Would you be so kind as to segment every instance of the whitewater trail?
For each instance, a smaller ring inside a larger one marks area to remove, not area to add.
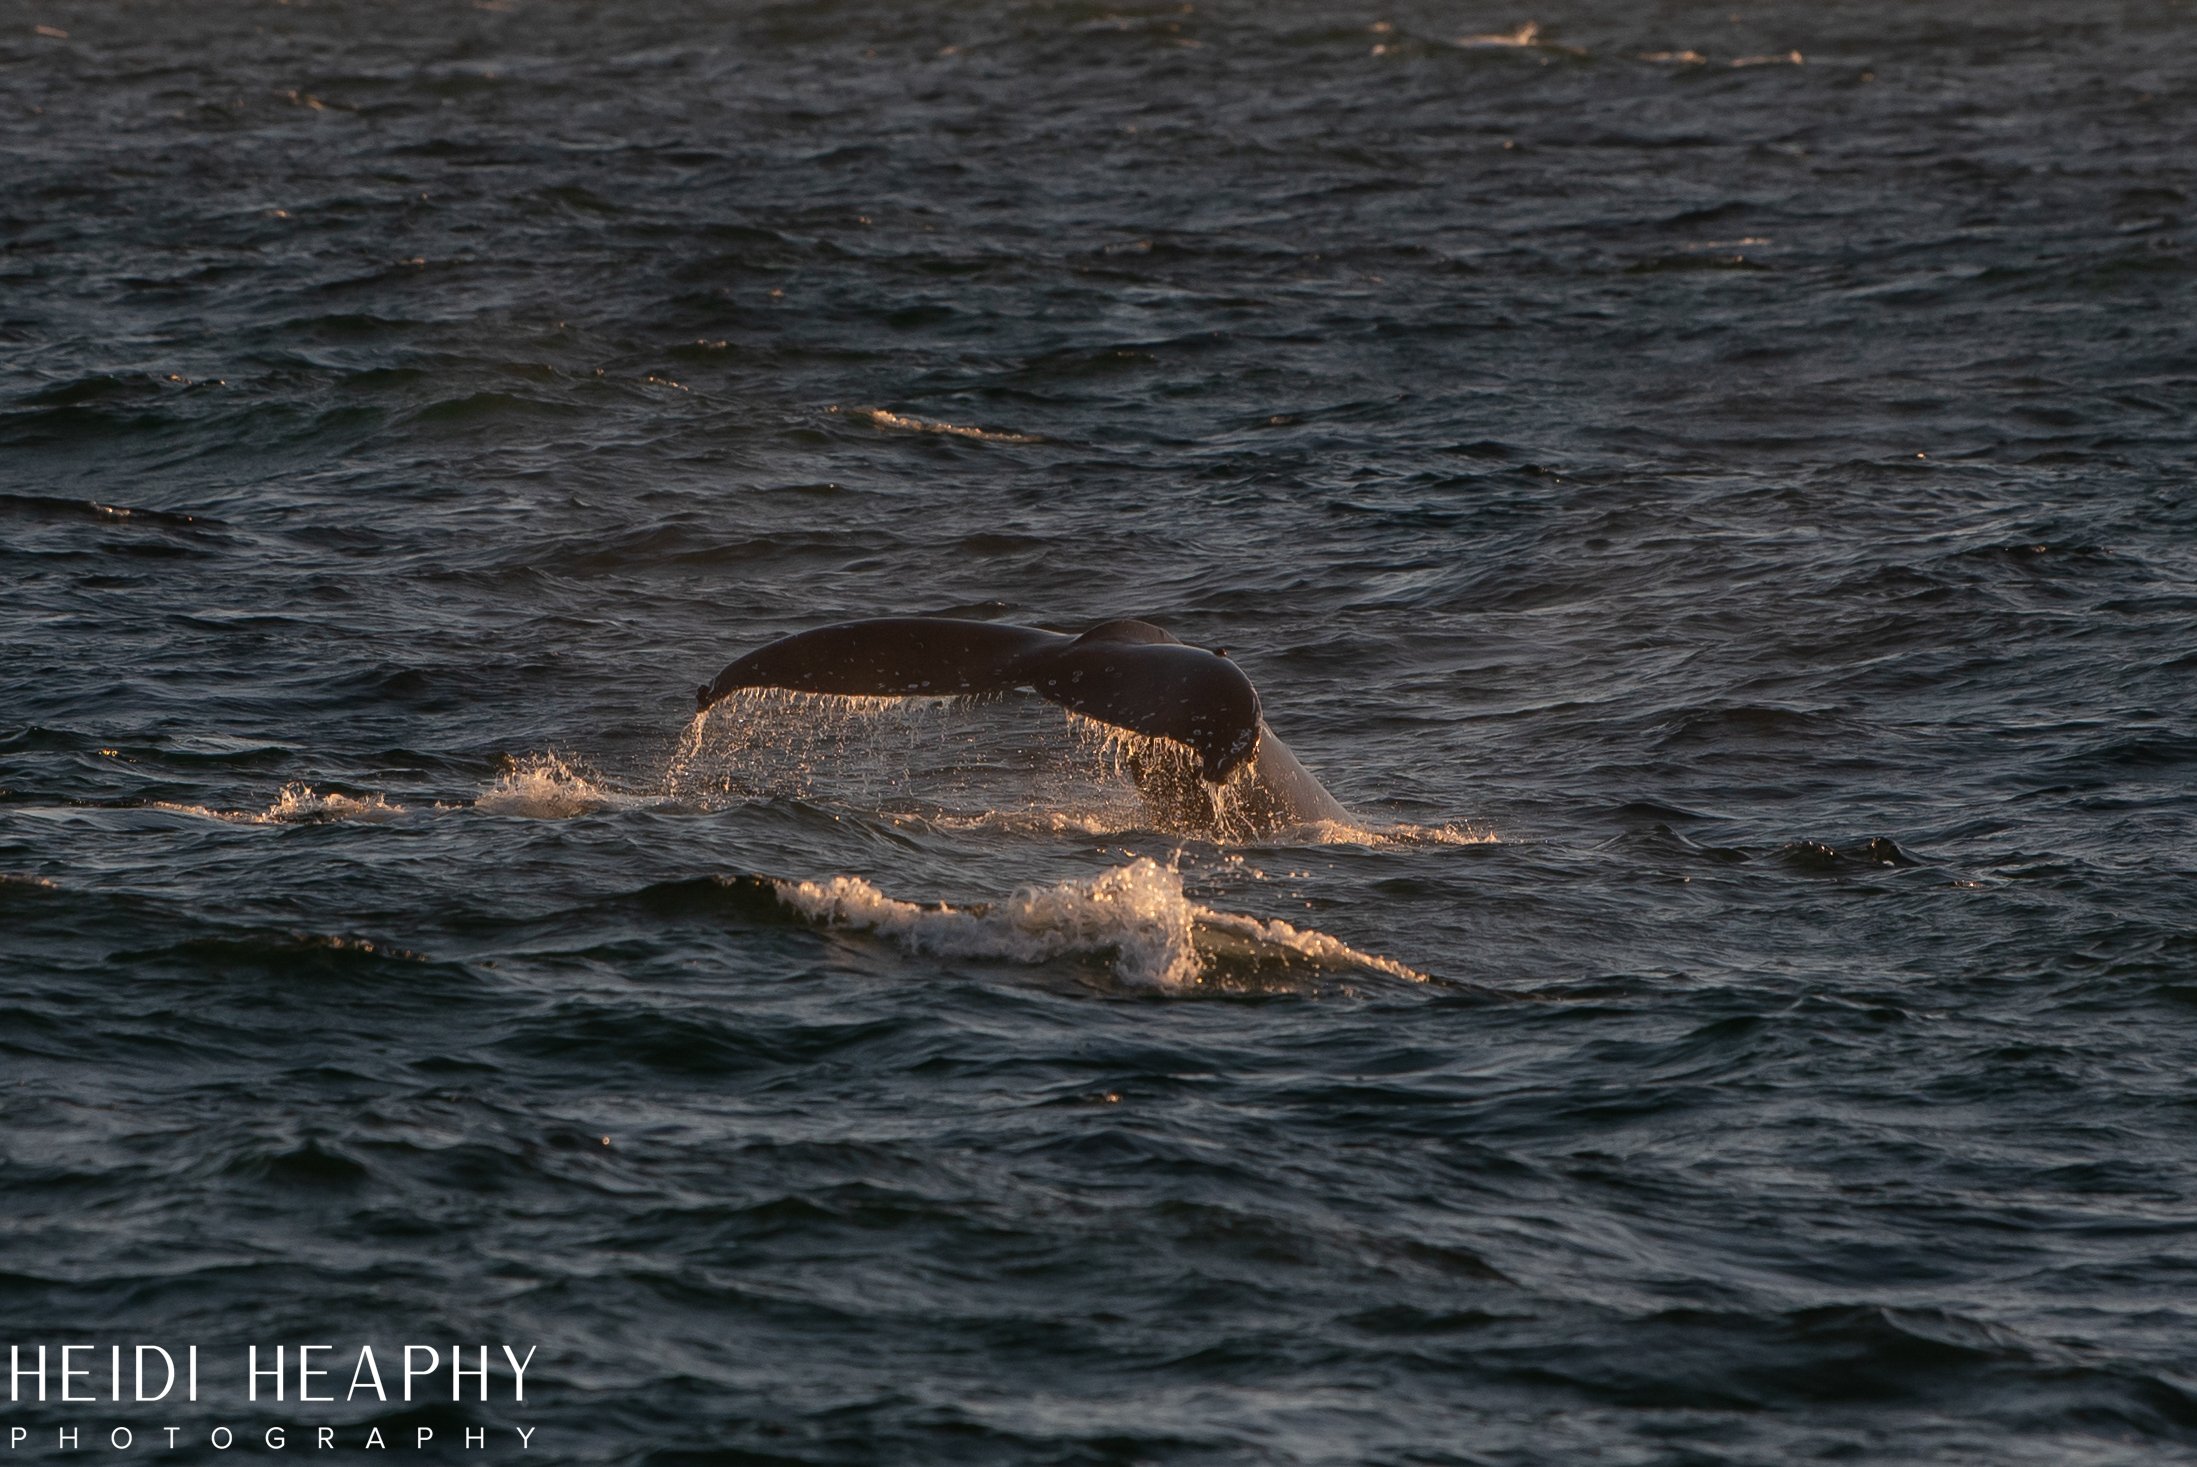
[[[1364,971],[1421,983],[1427,976],[1392,959],[1360,951],[1322,932],[1210,908],[1186,897],[1179,871],[1142,857],[1095,876],[1021,888],[1000,903],[959,907],[941,903],[927,906],[888,896],[867,879],[841,875],[822,881],[773,882],[781,901],[819,925],[875,933],[914,953],[940,957],[1037,963],[1072,955],[1108,955],[1116,975],[1126,985],[1171,990],[1195,988],[1206,980],[1221,953],[1323,972]]]

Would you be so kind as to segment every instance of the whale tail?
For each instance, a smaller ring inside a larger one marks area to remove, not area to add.
[[[1260,702],[1248,678],[1227,657],[1185,645],[1154,624],[1136,621],[1110,621],[1077,637],[1019,626],[938,618],[884,618],[841,623],[786,637],[732,662],[712,683],[696,689],[698,711],[743,688],[774,688],[848,696],[973,696],[1027,687],[1057,705],[1111,726],[1184,744],[1197,754],[1205,778],[1218,782],[1255,755],[1260,737]]]
[[[1241,670],[1224,656],[1181,643],[1146,622],[1114,622],[1095,628],[1045,660],[1030,682],[1039,695],[1080,715],[1145,736],[1166,738],[1188,747],[1198,756],[1205,779],[1218,783],[1255,754],[1260,737],[1262,707],[1256,690]]]
[[[1023,627],[940,618],[883,618],[840,623],[785,637],[734,661],[696,695],[698,711],[743,688],[774,688],[848,696],[966,696],[1000,692],[1028,683],[1025,662],[1064,637]]]

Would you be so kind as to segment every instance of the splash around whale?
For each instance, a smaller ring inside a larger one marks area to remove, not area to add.
[[[854,697],[980,697],[1027,689],[1070,712],[1154,742],[1129,756],[1128,769],[1162,825],[1174,828],[1247,836],[1321,822],[1350,823],[1350,815],[1267,726],[1257,690],[1225,650],[1187,646],[1158,625],[1136,620],[1112,620],[1075,635],[1000,623],[916,617],[846,621],[787,636],[737,659],[695,693],[697,713],[744,689],[774,689]]]

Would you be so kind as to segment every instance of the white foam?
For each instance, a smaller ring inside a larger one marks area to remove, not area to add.
[[[1506,48],[1529,48],[1539,44],[1540,24],[1529,20],[1510,32],[1468,35],[1459,38],[1457,44],[1467,47]]]
[[[170,802],[153,802],[150,808],[232,823],[261,825],[341,821],[378,822],[392,820],[409,813],[406,807],[374,794],[359,798],[335,792],[319,793],[303,782],[285,784],[274,803],[262,811],[228,810]]]
[[[1466,846],[1500,844],[1502,839],[1493,831],[1457,824],[1428,826],[1405,822],[1382,825],[1369,825],[1325,821],[1293,831],[1293,836],[1305,843],[1323,845],[1361,845],[1379,847],[1430,845]]]
[[[1468,50],[1487,49],[1495,50],[1514,49],[1583,57],[1588,54],[1583,48],[1543,39],[1539,22],[1527,21],[1511,32],[1474,34],[1458,37],[1455,44]]]
[[[609,790],[550,752],[520,759],[473,802],[476,809],[487,813],[537,819],[564,819],[612,808],[628,808],[649,803],[646,799]]]
[[[1186,991],[1205,983],[1214,957],[1244,957],[1330,971],[1361,970],[1422,982],[1426,976],[1386,957],[1361,952],[1325,933],[1206,907],[1185,897],[1179,873],[1145,857],[1094,877],[1020,889],[1003,902],[982,906],[921,905],[889,897],[863,878],[837,875],[824,882],[774,882],[781,901],[820,925],[877,933],[914,952],[948,957],[1037,963],[1069,955],[1110,955],[1117,977],[1134,986]]]
[[[1152,822],[1140,807],[1083,810],[988,810],[969,813],[942,811],[911,815],[885,813],[895,824],[911,824],[948,831],[989,832],[1019,836],[1040,835],[1110,838],[1147,830]]]
[[[905,432],[928,433],[983,441],[1016,444],[1036,444],[1044,441],[1041,436],[1011,431],[986,429],[975,426],[921,418],[880,408],[854,408],[847,411],[866,418],[878,427]],[[843,410],[834,406],[830,411],[837,413]]]

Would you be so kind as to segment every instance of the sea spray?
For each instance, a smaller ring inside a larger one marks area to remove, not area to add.
[[[662,793],[680,803],[706,807],[759,798],[826,799],[889,815],[915,813],[953,825],[997,823],[1016,828],[1044,827],[1059,815],[1070,829],[1118,832],[1151,826],[1140,798],[1092,743],[1068,732],[1056,710],[1035,700],[848,696],[775,689],[744,689],[721,701],[687,725],[666,764]]]
[[[515,760],[498,780],[475,799],[474,808],[486,813],[537,819],[563,819],[611,808],[627,808],[652,803],[645,797],[611,791],[552,752]]]

